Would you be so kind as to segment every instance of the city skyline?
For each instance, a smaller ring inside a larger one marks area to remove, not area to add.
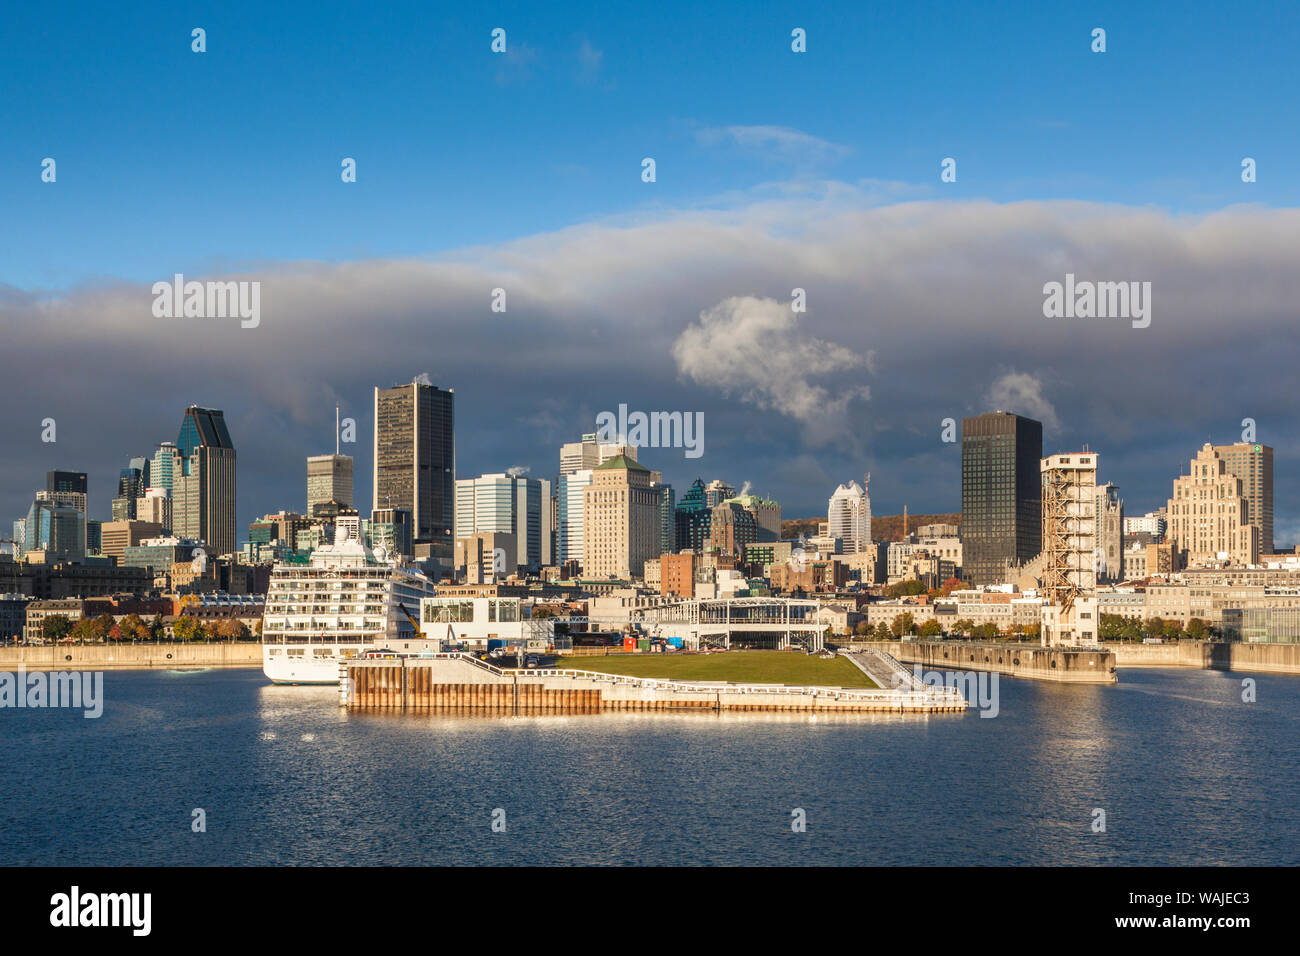
[[[188,24],[151,7],[87,15],[53,35],[35,11],[15,11],[0,75],[27,92],[11,99],[0,171],[0,203],[25,230],[0,255],[0,311],[14,401],[0,407],[7,456],[0,508],[17,514],[35,476],[55,466],[87,470],[94,513],[103,518],[121,466],[171,433],[173,410],[194,403],[224,409],[240,444],[240,527],[269,509],[301,507],[301,460],[331,451],[333,406],[357,422],[356,500],[370,496],[370,390],[423,373],[459,394],[458,471],[469,476],[526,466],[535,477],[555,478],[554,451],[621,407],[704,415],[703,457],[663,448],[641,456],[679,489],[699,475],[751,482],[794,516],[819,514],[823,499],[846,478],[873,471],[876,512],[958,510],[960,449],[941,440],[945,423],[1002,407],[1043,421],[1045,451],[1098,447],[1130,508],[1149,511],[1164,501],[1175,471],[1203,441],[1236,442],[1249,418],[1275,450],[1278,542],[1300,541],[1300,427],[1291,414],[1300,186],[1288,172],[1298,133],[1283,122],[1297,24],[1270,4],[1190,5],[1174,17],[1113,3],[1089,11],[1109,32],[1105,54],[1091,51],[1093,22],[1067,10],[811,10],[750,10],[743,29],[718,13],[670,2],[655,14],[592,7],[572,23],[509,5],[497,11],[510,42],[500,56],[489,49],[491,23],[439,17],[424,6],[257,11],[267,30],[244,30],[238,4],[209,18],[205,53],[191,51]],[[157,316],[152,285],[176,276],[260,282],[259,320]],[[1044,316],[1044,286],[1073,280],[1150,283],[1149,323]],[[152,125],[106,123],[108,115],[225,115],[239,112],[243,136],[187,140]],[[319,55],[344,38],[363,83]],[[34,63],[79,62],[29,89]],[[292,93],[257,79],[287,70],[302,81]],[[1215,123],[1214,137],[1187,134],[1186,115]],[[847,76],[861,74],[873,92],[868,108]],[[989,71],[993,50],[1008,51],[1016,66]],[[807,31],[807,53],[791,51],[794,26]],[[57,444],[41,442],[44,420],[58,423]],[[42,158],[57,160],[57,179],[41,181]],[[1215,38],[1213,69],[1201,63],[1209,35]],[[339,174],[347,158],[357,162],[355,183]],[[124,54],[141,70],[116,71]]]
[[[814,502],[807,511],[789,508],[779,495],[769,493],[760,481],[747,476],[737,481],[725,473],[716,473],[703,469],[693,472],[694,478],[684,477],[692,473],[688,467],[674,476],[671,468],[655,468],[653,462],[647,467],[664,473],[664,482],[675,489],[678,502],[681,495],[696,479],[729,481],[738,488],[742,485],[751,486],[757,493],[780,502],[784,519],[809,518],[826,515],[826,499],[834,489],[822,496],[818,505],[817,490],[813,489],[811,493]],[[1190,449],[1184,456],[1182,464],[1174,468],[1168,476],[1164,490],[1156,490],[1150,503],[1134,503],[1136,499],[1125,491],[1125,484],[1111,476],[1112,466],[1108,454],[1105,472],[1109,482],[1117,487],[1120,497],[1125,499],[1125,517],[1135,517],[1164,508],[1169,499],[1169,489],[1173,488],[1176,480],[1184,476],[1187,469],[1186,459],[1196,457],[1199,447]],[[248,526],[264,516],[282,511],[295,512],[306,515],[307,511],[298,507],[293,501],[272,501],[265,508],[261,502],[250,505],[241,494],[237,502],[239,510],[235,528],[235,540],[240,544],[247,540]],[[509,469],[485,469],[468,472],[456,471],[457,481],[510,471],[524,477],[551,482],[552,491],[559,491],[554,479],[559,475],[560,467],[561,445],[572,443],[565,440],[554,447],[554,472],[550,476],[525,466],[514,465]],[[72,473],[86,472],[89,506],[87,519],[105,521],[111,520],[112,499],[111,495],[98,510],[94,490],[97,484],[95,473],[87,469],[71,469]],[[356,468],[355,505],[366,517],[370,511],[360,506],[371,499],[372,492],[366,479],[373,472],[371,465]],[[959,463],[956,476],[955,507],[918,507],[909,501],[905,502],[912,514],[932,514],[961,513],[962,483]],[[1278,548],[1286,550],[1293,546],[1294,540],[1287,533],[1285,529],[1296,527],[1288,519],[1288,510],[1284,503],[1275,524],[1275,534]],[[364,462],[367,458],[360,446],[363,440],[362,435],[366,422],[358,420],[355,424],[357,439],[355,443],[338,445],[345,456]],[[308,458],[329,457],[317,454],[304,456],[300,461],[302,474],[291,481],[287,477],[283,483],[297,483],[297,494],[301,498],[303,484],[308,476]],[[674,449],[648,449],[643,446],[632,450],[640,454],[649,453],[671,457]],[[1243,443],[1230,441],[1213,443],[1208,438],[1204,444],[1209,443],[1219,452]],[[1041,450],[1044,457],[1059,452],[1064,448],[1051,447],[1045,439]],[[901,504],[896,510],[873,508],[878,515],[899,514],[902,510]],[[35,489],[26,496],[28,502],[14,516],[21,517],[30,505]],[[240,484],[243,488],[243,469],[248,468],[247,459],[241,457]],[[46,473],[70,471],[65,466],[51,466]],[[1254,442],[1269,451],[1273,451],[1266,442]],[[953,443],[960,457],[961,441]],[[118,478],[111,481],[115,493]],[[373,449],[373,438],[366,443]],[[395,388],[400,386],[380,386],[380,388]],[[457,432],[457,448],[459,448],[459,432]],[[957,434],[959,439],[962,434],[959,427]],[[1078,447],[1084,447],[1089,443],[1080,443]],[[983,412],[976,415],[987,415],[991,412]],[[346,428],[346,415],[342,419]],[[873,489],[873,502],[877,500]],[[455,454],[458,459],[460,454],[458,449]],[[164,442],[154,442],[158,446]],[[186,410],[188,414],[194,407]],[[102,516],[98,511],[106,512]],[[579,436],[574,436],[574,443]],[[348,455],[350,449],[354,454]]]

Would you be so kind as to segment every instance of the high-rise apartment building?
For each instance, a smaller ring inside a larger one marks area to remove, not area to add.
[[[408,510],[411,514],[413,540],[417,555],[425,550],[448,569],[454,557],[455,461],[454,424],[454,391],[416,381],[409,384],[374,389],[374,473],[372,510],[391,508]]]
[[[191,406],[186,410],[176,444],[172,470],[173,493],[172,509],[173,531],[177,536],[203,540],[215,555],[233,554],[237,549],[236,526],[236,452],[221,410]]]
[[[649,469],[621,454],[592,470],[592,483],[584,489],[583,510],[583,575],[589,578],[616,578],[626,580],[643,575],[645,561],[658,556],[659,538],[658,496],[651,486]]]
[[[868,551],[871,543],[871,513],[869,493],[869,472],[862,487],[852,480],[848,485],[840,484],[830,498],[828,504],[828,535],[842,539],[842,553],[851,554]]]
[[[962,513],[961,530],[964,577],[974,586],[1003,583],[1007,564],[1025,564],[1041,551],[1042,515],[1040,467],[1042,447],[1042,423],[1007,412],[1000,411],[963,419],[962,436]]]
[[[551,483],[546,480],[506,474],[488,474],[477,478],[456,480],[455,539],[461,539],[483,533],[515,535],[516,553],[510,556],[509,574],[519,566],[535,570],[552,562],[550,515]]]
[[[1226,471],[1242,481],[1242,494],[1247,503],[1247,523],[1260,526],[1261,553],[1269,554],[1274,552],[1274,496],[1273,477],[1274,449],[1267,445],[1241,442],[1229,445],[1217,445],[1212,448],[1224,462]]]
[[[1261,528],[1248,520],[1249,504],[1243,492],[1243,479],[1228,470],[1226,460],[1207,442],[1191,462],[1189,473],[1174,480],[1173,494],[1167,505],[1167,539],[1172,540],[1186,567],[1225,561],[1244,565],[1258,563],[1262,540]]]

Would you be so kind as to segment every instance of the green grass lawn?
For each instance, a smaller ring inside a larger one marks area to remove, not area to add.
[[[710,654],[664,653],[604,656],[559,657],[556,667],[578,669],[631,676],[700,681],[720,681],[873,688],[875,684],[853,664],[843,658],[825,659],[793,651],[730,651]]]

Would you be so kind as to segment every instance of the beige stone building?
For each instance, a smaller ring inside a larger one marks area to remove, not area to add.
[[[122,564],[125,548],[138,546],[145,540],[160,536],[163,532],[163,525],[158,522],[131,519],[127,520],[104,522],[101,527],[101,554],[114,558],[118,564]]]
[[[659,495],[651,486],[651,471],[625,455],[618,455],[592,470],[592,483],[583,491],[583,577],[628,579],[643,577],[645,561],[659,556]]]
[[[1172,539],[1187,566],[1205,565],[1220,561],[1243,565],[1258,563],[1261,546],[1261,528],[1248,522],[1248,502],[1242,491],[1242,480],[1227,470],[1225,459],[1207,442],[1191,462],[1189,474],[1176,478],[1173,484],[1173,494],[1167,505],[1167,538]]]
[[[84,603],[81,599],[36,600],[27,604],[24,631],[24,639],[29,643],[43,640],[43,628],[46,617],[63,616],[74,625],[83,617]]]

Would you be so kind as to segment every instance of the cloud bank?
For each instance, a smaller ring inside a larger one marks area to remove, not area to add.
[[[357,499],[369,505],[370,389],[426,374],[457,391],[457,468],[462,477],[525,462],[539,476],[555,474],[559,444],[593,428],[597,412],[619,407],[705,411],[709,436],[704,459],[688,462],[668,449],[644,454],[674,482],[718,475],[782,499],[795,516],[822,509],[836,477],[872,470],[876,511],[956,508],[959,499],[959,449],[940,442],[940,421],[1008,405],[1044,420],[1051,452],[1091,444],[1133,507],[1158,504],[1202,440],[1234,441],[1242,417],[1252,417],[1277,456],[1279,525],[1297,490],[1292,386],[1300,280],[1300,212],[1242,206],[1205,216],[1172,216],[1154,209],[1072,202],[875,202],[868,190],[834,184],[713,209],[670,210],[583,225],[434,259],[274,263],[254,274],[186,277],[262,281],[262,321],[257,329],[241,329],[236,320],[154,318],[148,284],[100,283],[60,295],[8,286],[0,296],[10,399],[0,410],[7,446],[0,516],[17,518],[48,468],[75,467],[91,472],[92,514],[106,516],[118,468],[176,433],[183,407],[191,402],[225,408],[240,456],[240,524],[265,511],[303,506],[303,456],[331,450],[334,403],[357,420]],[[1155,320],[1146,330],[1115,319],[1044,319],[1042,286],[1068,273],[1087,280],[1152,281]],[[806,289],[808,312],[796,316],[788,306],[793,288]],[[40,421],[58,420],[58,443],[40,442]],[[507,290],[508,311],[491,311],[494,288]],[[805,484],[809,475],[826,475],[830,488]]]

